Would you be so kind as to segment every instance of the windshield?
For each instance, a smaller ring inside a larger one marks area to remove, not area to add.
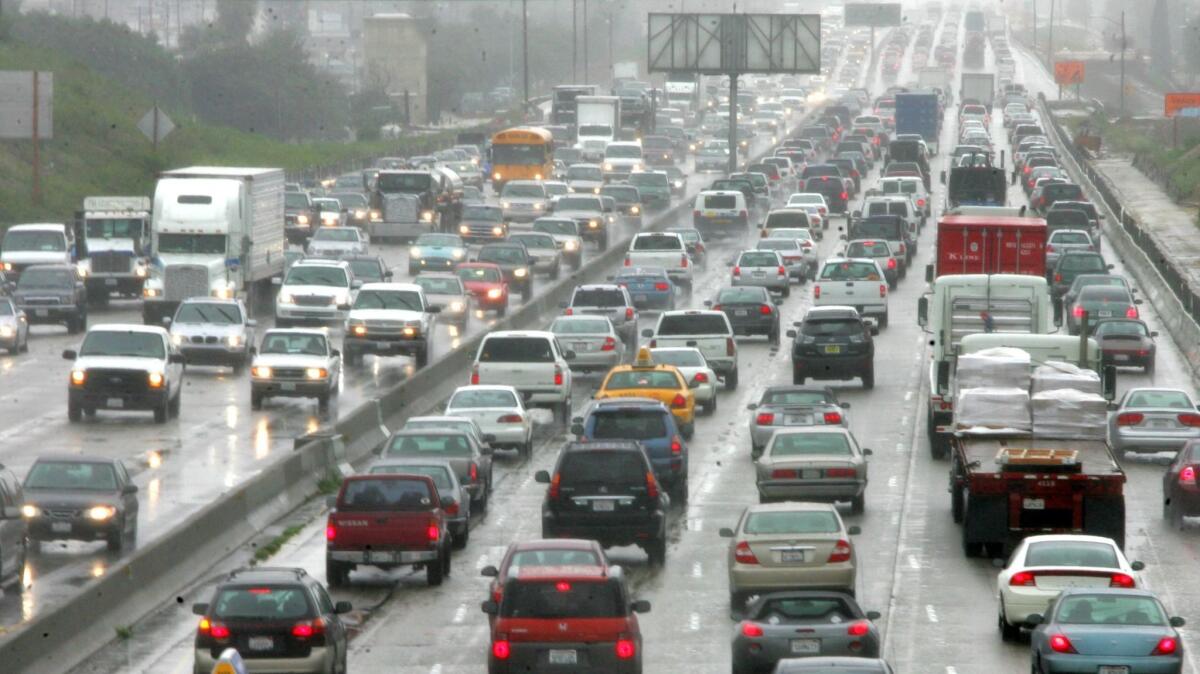
[[[578,233],[574,221],[558,220],[538,220],[533,223],[533,230],[550,234],[569,235],[577,235]]]
[[[647,440],[665,438],[668,433],[666,415],[660,410],[643,410],[625,409],[627,410],[597,412],[592,415],[592,427],[591,438],[598,440]],[[624,454],[613,454],[613,456],[624,456]]]
[[[393,456],[404,455],[408,456],[432,454],[454,456],[472,456],[472,449],[469,437],[466,433],[448,432],[414,433],[405,432],[392,438],[387,448],[384,452],[384,456]]]
[[[810,224],[810,215],[805,211],[801,212],[793,211],[775,211],[768,214],[764,227],[765,229],[782,228],[807,228]]]
[[[0,316],[11,316],[15,314],[15,307],[11,299],[0,298]]]
[[[517,264],[524,264],[526,261],[526,252],[523,247],[507,246],[483,246],[477,255],[477,261],[484,262],[493,262]]]
[[[612,136],[612,127],[609,125],[597,125],[585,124],[578,127],[577,135],[581,137],[584,136]]]
[[[332,195],[339,203],[344,208],[364,208],[368,205],[368,201],[365,195],[353,193],[340,193]]]
[[[890,246],[885,242],[851,242],[847,248],[846,255],[852,257],[890,257]]]
[[[520,619],[615,618],[625,616],[625,611],[620,593],[615,583],[604,579],[597,581],[576,581],[514,582],[509,584],[503,595],[500,613],[503,617]]]
[[[449,401],[447,408],[493,408],[497,407],[506,408],[514,408],[518,406],[518,402],[513,392],[502,389],[468,389],[456,392]]]
[[[564,335],[607,335],[613,332],[607,319],[577,319],[564,317],[556,319],[550,328],[552,333]]]
[[[1064,597],[1058,605],[1055,621],[1064,624],[1099,625],[1123,625],[1162,626],[1167,624],[1160,606],[1153,598],[1141,596],[1106,595],[1075,595]]]
[[[642,157],[642,151],[640,147],[635,145],[618,145],[614,144],[608,146],[605,151],[605,158],[619,158],[624,159],[628,158],[637,159]]]
[[[172,323],[177,324],[222,324],[229,325],[242,323],[241,309],[235,304],[187,302],[181,305]]]
[[[455,295],[463,293],[462,283],[460,279],[456,277],[438,277],[418,275],[414,281],[416,285],[422,287],[426,294],[446,294]],[[459,270],[461,271],[470,271],[472,270]]]
[[[312,240],[317,241],[352,242],[356,243],[359,241],[358,230],[350,227],[323,228],[318,229],[312,236]]]
[[[765,511],[752,513],[747,517],[743,530],[747,534],[785,535],[804,534],[827,534],[839,532],[841,528],[835,515],[827,511]]]
[[[347,481],[338,500],[338,510],[363,512],[382,511],[424,511],[430,509],[433,499],[428,484],[422,480],[391,477],[380,477]]]
[[[353,306],[354,310],[367,309],[402,310],[420,312],[423,308],[420,293],[411,291],[375,290],[361,290],[358,295]]]
[[[875,264],[866,262],[843,261],[834,263],[827,263],[822,270],[820,279],[834,281],[856,281],[860,280],[875,281],[881,280]]]
[[[1064,255],[1059,262],[1059,266],[1062,270],[1073,271],[1106,271],[1107,267],[1103,258],[1098,255]]]
[[[545,163],[550,152],[550,145],[525,145],[504,144],[492,146],[492,166],[504,165],[537,166]]]
[[[382,270],[378,261],[373,259],[355,259],[348,261],[355,278],[365,282],[382,281],[384,277],[384,271]]]
[[[665,188],[669,187],[669,182],[666,174],[655,172],[647,173],[635,173],[630,176],[629,183],[636,186],[645,187],[658,187]]]
[[[567,172],[567,180],[582,180],[601,181],[603,176],[602,169],[598,166],[592,166],[576,165],[570,167]]]
[[[692,349],[661,349],[657,350],[651,350],[651,355],[654,362],[658,364],[675,366],[676,367],[703,367],[707,364],[702,355],[698,350]]]
[[[768,304],[770,300],[769,295],[765,288],[750,286],[743,286],[739,287],[731,287],[722,289],[719,293],[716,300],[716,304],[741,304],[745,303],[760,304]]]
[[[703,208],[707,209],[722,210],[732,210],[737,208],[737,198],[733,195],[704,195],[704,201]]]
[[[393,173],[381,172],[376,179],[376,188],[381,192],[421,192],[431,189],[433,181],[432,175],[425,173]]]
[[[462,220],[468,221],[502,222],[503,218],[503,212],[500,208],[492,206],[474,205],[466,205],[463,209],[463,213]]]
[[[626,370],[612,373],[609,378],[602,386],[602,390],[657,389],[678,389],[683,388],[676,373],[672,371],[650,370]]]
[[[296,208],[294,209],[307,208],[309,205],[309,199],[306,194],[297,192],[285,192],[285,208]]]
[[[24,484],[25,489],[81,490],[94,491],[115,491],[117,487],[117,478],[113,465],[103,463],[60,461],[39,461],[31,468]]]
[[[778,598],[768,600],[762,603],[756,615],[746,617],[773,625],[827,624],[837,625],[851,621],[858,617],[842,598],[829,596],[810,597]],[[852,670],[852,674],[860,674]]]
[[[325,211],[336,212],[341,210],[341,204],[335,199],[321,198],[323,199],[314,199],[313,202],[314,207],[321,211]]]
[[[832,403],[824,392],[820,391],[798,390],[778,390],[765,392],[761,405],[819,405]]]
[[[485,340],[480,349],[478,360],[482,362],[509,362],[542,363],[554,362],[554,356],[551,346],[551,340],[544,337],[493,337]],[[506,396],[511,394],[504,392]]]
[[[257,621],[296,621],[311,616],[312,612],[304,589],[300,586],[280,587],[264,587],[256,586],[252,588],[244,587],[233,587],[223,588],[219,593],[213,605],[213,617],[227,620],[238,619]]]
[[[143,219],[113,218],[89,219],[86,224],[86,236],[90,239],[103,239],[122,238],[135,239],[141,237],[145,223]]]
[[[613,197],[616,201],[624,203],[636,203],[640,198],[640,193],[636,187],[628,186],[606,186],[601,189],[601,195]]]
[[[501,191],[501,198],[545,198],[545,190],[543,186],[539,184],[523,183],[507,183]]]
[[[724,314],[698,314],[678,314],[662,316],[656,332],[658,337],[665,337],[679,335],[717,335],[726,336],[732,334]]]
[[[524,244],[527,249],[531,248],[546,249],[556,249],[556,244],[552,236],[539,234],[521,233],[509,237],[511,241]]]
[[[323,335],[303,333],[290,333],[272,332],[265,335],[259,353],[270,354],[306,355],[322,356],[327,355],[326,339]]]
[[[841,433],[805,433],[777,433],[774,437],[768,454],[775,457],[821,455],[841,455],[848,456],[852,453],[849,443],[845,435]]]
[[[398,474],[421,475],[430,477],[438,490],[450,490],[453,486],[448,468],[444,466],[421,464],[386,464],[372,466],[368,474]]]
[[[18,289],[69,289],[74,287],[74,274],[69,268],[53,267],[38,267],[34,266],[26,269],[18,278]]]
[[[1079,541],[1056,541],[1030,544],[1026,552],[1025,566],[1058,566],[1081,567],[1120,568],[1119,562],[1114,548],[1111,544]]]
[[[66,239],[62,233],[51,231],[23,230],[10,230],[3,238],[3,251],[66,252]]]
[[[344,288],[349,286],[346,271],[340,267],[332,266],[314,266],[294,265],[289,271],[285,281],[285,285],[302,285],[336,287]]]
[[[491,267],[461,267],[456,270],[457,275],[463,280],[470,282],[499,282],[502,278],[502,274],[499,269]]]
[[[194,234],[158,233],[157,253],[162,254],[203,255],[224,255],[226,251],[226,236],[218,234]]]
[[[166,354],[165,342],[158,334],[132,331],[100,330],[91,330],[86,335],[79,351],[79,356],[119,356],[164,359]]]
[[[555,207],[555,211],[570,211],[574,210],[583,211],[602,211],[601,201],[595,198],[561,197]]]

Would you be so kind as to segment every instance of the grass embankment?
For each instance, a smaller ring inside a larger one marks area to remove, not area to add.
[[[1159,181],[1174,199],[1191,203],[1200,202],[1200,136],[1189,123],[1190,132],[1180,123],[1178,147],[1173,147],[1167,120],[1126,119],[1118,121],[1094,116],[1087,119],[1069,119],[1066,124],[1073,135],[1086,124],[1092,134],[1100,134],[1106,153],[1135,155],[1140,167],[1153,179]]]

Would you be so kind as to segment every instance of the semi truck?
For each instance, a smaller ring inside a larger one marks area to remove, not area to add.
[[[973,100],[989,108],[993,106],[996,92],[995,77],[992,73],[971,73],[963,72],[961,78],[961,82],[959,94],[959,101]]]
[[[577,138],[576,145],[586,161],[598,161],[603,158],[604,151],[608,144],[616,140],[621,121],[621,98],[614,96],[580,96],[576,98],[577,114]]]
[[[151,232],[151,199],[145,196],[89,196],[84,199],[82,210],[76,212],[75,224],[76,240],[83,242],[78,267],[85,280],[89,304],[106,305],[111,294],[137,298],[142,297],[144,284],[149,274],[149,256]]]
[[[575,126],[577,119],[577,99],[581,96],[594,96],[597,91],[596,85],[560,85],[554,87],[552,100],[551,115],[551,123],[557,125],[564,125]]]
[[[285,241],[284,220],[284,174],[283,169],[197,166],[167,171],[160,175],[155,188],[151,226],[151,266],[143,291],[143,319],[146,324],[159,325],[164,317],[172,316],[180,302],[191,297],[208,296],[223,298],[243,297],[252,308],[258,301],[270,301],[272,279],[283,273]]]
[[[983,216],[979,215],[944,215],[938,222],[935,262],[926,269],[927,280],[950,274],[1021,274],[1037,276],[1045,276],[1045,248],[1047,236],[1046,221],[1040,218]]]
[[[943,171],[940,180],[947,185],[945,209],[949,211],[964,206],[977,206],[1002,207],[1006,205],[1008,184],[1003,166],[993,166],[990,155],[985,151],[959,157],[958,163],[950,168],[949,172]]]
[[[903,92],[895,94],[895,134],[920,134],[932,154],[937,155],[940,135],[942,112],[937,94],[932,92]]]

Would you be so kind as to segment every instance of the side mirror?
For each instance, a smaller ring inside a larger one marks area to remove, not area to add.
[[[448,496],[439,500],[443,509],[449,508],[449,507],[457,505],[457,501],[452,497]]]
[[[346,304],[340,304],[338,305],[338,309],[342,311],[348,311],[351,309],[351,305],[348,303],[344,303]]]
[[[551,482],[549,472],[544,470],[540,470],[535,473],[535,482],[543,484],[548,484]]]
[[[1157,338],[1159,333],[1156,331],[1151,331],[1150,334],[1151,338]]]
[[[1136,297],[1133,301],[1135,305],[1139,305],[1143,304],[1143,300],[1141,299],[1136,299]]]
[[[1134,561],[1130,564],[1132,571],[1141,571],[1145,568],[1145,564],[1140,561]]]
[[[1109,264],[1105,266],[1108,270],[1112,270],[1114,269],[1114,265],[1113,264]]]
[[[788,330],[786,331],[786,335],[790,338],[795,338],[797,334],[796,330],[792,329],[793,330]]]
[[[654,334],[654,330],[648,328],[641,331],[642,336],[646,338],[652,338]]]
[[[647,613],[651,611],[651,603],[647,600],[637,600],[632,602],[630,606],[631,611],[638,613]]]
[[[933,283],[934,279],[934,269],[932,264],[928,264],[925,268],[925,279],[927,283]]]
[[[169,327],[171,324],[173,319],[169,316],[164,316],[161,320],[162,325],[165,327]]]
[[[354,279],[351,284],[351,289],[360,289],[363,285],[363,281],[360,279]]]
[[[493,434],[484,434],[482,437],[483,442],[490,444],[496,442],[496,436]]]
[[[342,355],[339,349],[332,349],[331,352],[332,357],[337,358],[341,358]]]
[[[861,534],[861,528],[856,525],[854,526],[850,526],[847,530],[848,535],[855,536]]]
[[[480,452],[482,456],[491,456],[494,454],[494,450],[491,446],[480,446]]]
[[[746,410],[753,411],[757,409],[758,405],[757,403],[751,403],[746,406]]]
[[[182,364],[186,361],[183,355],[179,353],[171,353],[168,357],[168,362],[172,364]]]
[[[121,492],[122,495],[130,495],[138,493],[139,489],[137,485],[133,484],[127,484],[122,487]]]
[[[574,360],[576,357],[576,352],[572,350],[566,350],[563,354],[564,360]]]
[[[249,353],[251,357],[253,357],[257,356],[257,348],[252,346],[249,349]]]
[[[277,286],[281,286],[283,281],[282,277],[276,277],[272,277],[271,281],[272,285]]]
[[[196,615],[202,616],[206,615],[209,609],[209,604],[204,602],[194,603],[192,606],[192,613]]]
[[[480,571],[480,575],[486,577],[498,577],[498,570],[494,565],[489,565],[484,567]]]
[[[727,527],[719,528],[718,535],[723,538],[734,538],[734,533],[732,529]]]
[[[881,617],[881,613],[877,611],[869,611],[865,614],[867,619],[872,621],[877,620]]]
[[[481,609],[485,614],[492,615],[498,615],[498,603],[492,600],[488,600],[481,603]]]
[[[873,450],[869,448],[864,448],[863,447],[862,452],[864,456],[872,456],[873,454]]]
[[[578,423],[573,423],[570,427],[570,431],[575,437],[580,437],[584,435],[584,428],[582,424]]]
[[[339,615],[349,613],[354,609],[350,601],[339,601],[335,603],[334,609],[334,613]]]
[[[839,402],[839,407],[843,409],[847,409],[847,410],[851,408],[851,404],[848,402],[841,402],[840,404]]]
[[[713,301],[709,300],[705,300],[703,303],[705,307],[710,307],[710,309],[713,305]]]
[[[394,274],[393,271],[389,270],[384,272],[383,277],[388,279],[393,278]]]
[[[918,313],[917,320],[918,325],[923,328],[928,324],[929,297],[923,295],[918,300],[918,305],[917,309]]]
[[[75,360],[77,357],[77,352],[71,349],[67,349],[62,352],[62,358],[68,360]]]
[[[851,212],[851,217],[856,218],[862,218],[861,211],[858,210]]]
[[[1027,616],[1025,622],[1027,625],[1034,626],[1042,624],[1046,621],[1043,615],[1034,613]]]
[[[1169,624],[1173,627],[1180,628],[1178,627],[1183,627],[1186,623],[1185,619],[1181,617],[1176,616],[1169,619]]]
[[[442,307],[438,306],[429,306],[424,310],[428,313],[433,314],[438,314],[442,312]]]
[[[250,319],[246,321],[246,327],[257,327],[258,323],[256,319]]]

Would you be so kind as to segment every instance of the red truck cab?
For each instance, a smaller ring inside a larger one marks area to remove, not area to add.
[[[327,546],[326,561],[327,581],[332,588],[349,583],[349,575],[358,565],[369,565],[384,569],[405,566],[425,569],[428,585],[439,585],[450,572],[451,550],[447,521],[435,483],[428,475],[393,474],[370,474],[347,477],[336,498],[332,496],[326,531]]]
[[[1045,248],[1048,235],[1044,218],[1000,217],[973,215],[947,215],[938,222],[935,266],[930,279],[952,274],[1016,274],[1045,276]]]

